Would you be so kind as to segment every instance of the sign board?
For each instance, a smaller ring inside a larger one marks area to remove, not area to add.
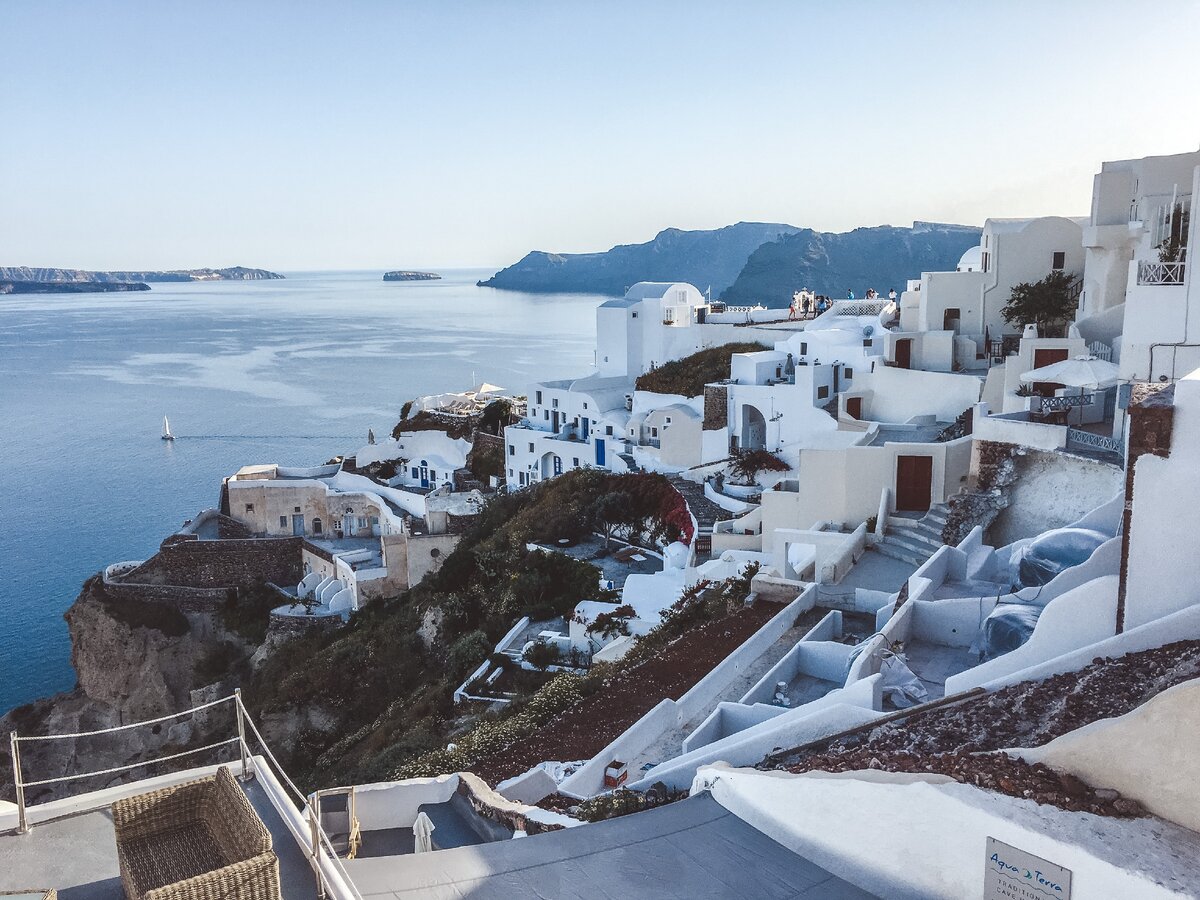
[[[1048,861],[1008,845],[991,837],[987,837],[983,900],[1069,900],[1071,893],[1071,871]]]

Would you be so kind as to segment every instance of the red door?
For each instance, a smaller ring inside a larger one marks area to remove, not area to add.
[[[900,339],[895,342],[894,351],[894,361],[896,367],[907,369],[911,367],[911,339]]]
[[[896,505],[898,511],[927,511],[931,505],[932,489],[932,456],[898,456],[896,474]]]
[[[1050,365],[1067,359],[1069,354],[1068,349],[1035,349],[1034,354],[1034,369]],[[1031,386],[1034,393],[1044,397],[1054,396],[1056,391],[1064,386],[1062,384],[1045,382],[1037,382]]]
[[[851,397],[846,399],[846,414],[853,418],[861,420],[862,416],[862,397]]]

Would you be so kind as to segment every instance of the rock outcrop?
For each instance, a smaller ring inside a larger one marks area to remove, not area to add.
[[[442,276],[436,273],[417,271],[409,271],[400,270],[387,272],[383,276],[383,281],[417,281],[440,280]]]
[[[249,280],[282,279],[283,275],[262,269],[235,266],[226,268],[204,268],[188,270],[146,271],[95,271],[55,268],[17,267],[0,267],[0,281],[51,283],[83,283],[182,282],[229,280]]]

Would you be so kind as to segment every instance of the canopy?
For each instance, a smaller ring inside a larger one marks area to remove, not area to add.
[[[415,853],[427,853],[433,851],[432,836],[435,827],[427,814],[422,811],[417,814],[413,827]]]
[[[1068,387],[1087,388],[1104,388],[1117,384],[1119,371],[1118,366],[1093,356],[1080,356],[1061,361],[1020,374],[1020,381],[1024,383],[1044,382],[1061,384]]]

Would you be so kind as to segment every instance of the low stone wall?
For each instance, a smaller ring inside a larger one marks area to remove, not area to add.
[[[728,413],[727,405],[728,401],[728,391],[727,387],[710,385],[704,387],[704,413],[702,429],[708,431],[725,429],[727,423]]]
[[[282,584],[296,584],[303,577],[301,553],[304,538],[298,537],[206,541],[186,540],[173,543],[164,542],[159,552],[121,580],[125,584],[181,586],[195,588],[224,588],[264,581]]]
[[[502,823],[515,830],[521,830],[530,835],[560,830],[565,826],[539,820],[530,814],[542,811],[509,800],[494,790],[481,778],[468,771],[459,774],[459,781],[456,791],[467,799],[476,813],[485,818]]]
[[[105,584],[105,592],[114,598],[168,604],[183,612],[207,613],[212,612],[224,604],[228,596],[228,587],[196,587],[162,584],[148,584],[120,581],[112,581]]]
[[[280,642],[305,635],[314,632],[328,632],[334,630],[344,623],[339,616],[285,616],[272,613],[269,620],[267,636],[267,643]]]

